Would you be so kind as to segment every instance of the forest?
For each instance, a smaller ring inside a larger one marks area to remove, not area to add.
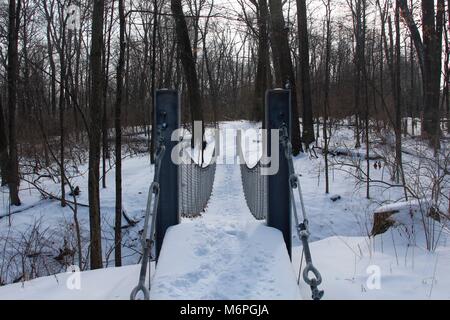
[[[193,121],[203,121],[204,128],[214,128],[225,122],[243,121],[265,125],[264,115],[266,90],[276,88],[290,89],[292,104],[292,144],[294,156],[321,160],[319,174],[312,181],[321,180],[320,191],[326,194],[341,192],[332,183],[336,169],[349,173],[365,199],[375,199],[379,194],[378,188],[399,190],[399,200],[426,202],[426,213],[448,224],[450,213],[449,197],[450,83],[450,0],[59,0],[0,0],[0,167],[1,171],[0,242],[0,286],[58,272],[68,265],[77,265],[83,270],[134,263],[127,257],[134,249],[129,232],[138,221],[123,204],[129,183],[125,183],[125,162],[136,157],[148,158],[148,166],[154,163],[154,91],[163,88],[177,89],[181,93],[182,123],[187,130],[193,130]],[[55,240],[51,231],[36,219],[25,230],[13,231],[14,219],[37,205],[28,199],[32,196],[51,202],[69,215]],[[109,214],[107,232],[102,229],[105,211]],[[108,207],[103,208],[103,191],[108,189]],[[339,144],[344,129],[350,144]],[[427,248],[432,250],[437,244],[427,236]],[[387,170],[386,176],[379,177],[378,170]],[[51,252],[51,262],[43,252]],[[81,176],[88,182],[80,185]]]

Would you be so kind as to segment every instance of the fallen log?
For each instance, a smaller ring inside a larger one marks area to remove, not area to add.
[[[329,148],[328,150],[328,154],[334,156],[343,156],[357,158],[361,158],[365,160],[367,160],[367,156],[365,152],[366,151],[361,152],[343,148]],[[373,153],[369,153],[369,160],[382,160],[384,159],[381,155]],[[318,149],[320,149],[324,154],[324,151],[322,147],[314,147]]]

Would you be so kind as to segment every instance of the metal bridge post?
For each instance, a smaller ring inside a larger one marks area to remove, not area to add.
[[[156,227],[155,231],[156,235],[156,258],[158,259],[161,248],[166,231],[169,227],[179,223],[179,206],[178,191],[179,185],[178,174],[178,165],[173,162],[171,158],[171,154],[178,141],[171,141],[172,132],[180,127],[180,101],[178,91],[174,90],[161,89],[155,91],[155,115],[153,121],[156,131],[155,144],[157,148],[159,141],[163,141],[165,148],[165,152],[161,162],[160,173],[160,188],[159,203],[156,220]]]
[[[283,234],[284,239],[290,258],[291,256],[291,210],[288,161],[287,160],[282,145],[278,142],[279,154],[279,170],[274,174],[268,176],[268,202],[267,225],[279,229]],[[279,129],[283,126],[287,127],[289,136],[291,136],[291,95],[290,90],[275,89],[266,91],[266,102],[265,111],[266,123],[268,131],[267,138],[267,151],[269,158],[271,155],[271,129]]]

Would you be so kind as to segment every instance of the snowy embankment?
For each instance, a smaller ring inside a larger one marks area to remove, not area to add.
[[[373,222],[373,213],[393,208],[391,204],[380,209],[381,204],[397,202],[403,197],[403,189],[371,186],[371,200],[366,199],[364,185],[338,161],[330,170],[330,195],[324,193],[324,165],[322,156],[310,157],[303,155],[294,159],[296,171],[301,175],[305,204],[310,222],[313,261],[322,274],[323,282],[320,288],[325,290],[324,299],[450,299],[450,254],[449,231],[437,224],[438,228],[432,230],[435,250],[427,250],[427,240],[421,219],[410,219],[411,208],[396,204],[395,209],[400,212],[392,218],[399,223],[385,233],[368,238]],[[183,219],[182,224],[171,229],[165,242],[158,270],[152,271],[153,283],[152,298],[217,299],[310,299],[310,288],[301,281],[299,296],[296,282],[301,254],[301,246],[294,232],[293,263],[289,264],[286,251],[279,247],[281,234],[253,219],[245,203],[237,165],[218,165],[212,197],[204,214],[196,219]],[[125,263],[131,266],[81,272],[78,291],[74,275],[64,273],[0,287],[0,299],[128,299],[132,288],[137,284],[139,270],[138,261],[140,248],[137,237],[142,225],[142,214],[145,207],[147,189],[153,173],[146,157],[136,157],[123,161],[124,199],[127,213],[139,223],[125,229]],[[38,194],[30,190],[23,198],[25,205],[38,205],[10,217],[13,230],[25,230],[37,220],[49,227],[59,231],[57,226],[72,219],[70,209],[63,209],[54,201],[41,201]],[[108,172],[108,188],[101,193],[105,252],[110,248],[114,211],[114,168]],[[338,146],[351,144],[352,131],[344,129],[335,132],[332,141]],[[75,179],[82,191],[79,201],[87,204],[87,177],[83,175]],[[372,179],[388,181],[388,173],[384,168],[371,170]],[[88,232],[87,208],[79,207],[83,231]],[[247,128],[252,126],[245,122],[224,123],[225,128]],[[8,219],[0,219],[0,236],[10,231]],[[234,137],[229,136],[221,145],[226,149],[235,150]],[[56,193],[59,185],[48,181],[46,187]],[[405,155],[405,161],[413,166],[415,159],[410,155]],[[337,193],[341,199],[334,201],[329,198]]]
[[[334,236],[312,243],[311,248],[315,264],[321,271],[323,278],[323,283],[322,287],[325,291],[324,299],[450,299],[450,278],[448,274],[450,267],[450,250],[449,246],[438,248],[433,254],[421,246],[408,246],[395,235],[389,233],[379,236],[374,239],[370,239],[366,237],[346,237]],[[303,284],[301,288],[302,295],[309,297],[309,289]],[[293,262],[300,261],[299,253]]]
[[[70,272],[53,275],[34,279],[30,281],[23,282],[0,287],[0,300],[18,299],[37,300],[110,300],[118,299],[125,300],[129,299],[131,290],[136,285],[140,267],[139,265],[132,265],[116,268],[108,268],[97,270],[85,271],[78,274]]]

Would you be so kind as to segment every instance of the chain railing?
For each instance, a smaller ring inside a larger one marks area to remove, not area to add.
[[[244,163],[240,165],[241,176],[244,194],[246,201],[248,207],[253,216],[258,220],[262,220],[266,218],[267,214],[268,207],[267,196],[268,189],[267,182],[267,175],[261,175],[262,166],[259,161],[253,168],[249,168],[245,162]]]
[[[280,142],[284,152],[285,157],[288,162],[289,174],[289,180],[291,199],[291,204],[293,211],[297,234],[303,245],[302,260],[304,254],[306,265],[302,273],[303,277],[303,281],[310,286],[313,300],[320,300],[324,294],[324,290],[319,290],[318,286],[322,283],[322,278],[320,272],[313,264],[309,244],[309,238],[310,234],[309,227],[309,223],[304,205],[299,176],[295,171],[293,163],[292,152],[292,145],[289,136],[287,126],[280,127],[281,134],[280,137]],[[299,221],[295,196],[295,189],[297,189],[298,197],[302,214],[303,220],[302,222]],[[310,272],[312,275],[310,278]]]
[[[158,144],[158,149],[155,158],[155,164],[154,179],[149,188],[147,204],[143,230],[141,236],[142,251],[143,253],[138,284],[132,291],[130,295],[130,300],[136,300],[139,292],[142,292],[143,297],[145,300],[149,300],[151,284],[151,264],[149,263],[152,259],[151,254],[154,241],[156,222],[156,217],[158,208],[160,192],[160,174],[161,162],[165,152],[164,140],[160,140]],[[148,286],[145,284],[147,273],[148,269],[149,279]]]

